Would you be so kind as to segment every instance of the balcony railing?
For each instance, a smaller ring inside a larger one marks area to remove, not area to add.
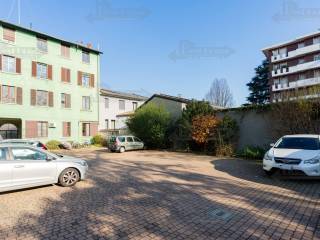
[[[272,71],[272,77],[280,76],[292,73],[303,71],[315,68],[319,68],[320,66],[320,60],[315,60],[317,61],[313,61],[304,63],[289,67],[290,68],[284,68]]]
[[[310,86],[316,85],[320,84],[320,77],[314,77],[316,78],[311,78],[295,81],[294,82],[290,82],[287,84],[277,84],[272,85],[272,91],[279,91],[296,88]]]
[[[314,44],[300,48],[296,49],[297,50],[290,51],[286,53],[284,53],[280,55],[272,56],[271,58],[271,62],[277,62],[283,60],[284,60],[295,57],[301,55],[317,51],[320,51],[320,43],[315,43],[317,44]]]

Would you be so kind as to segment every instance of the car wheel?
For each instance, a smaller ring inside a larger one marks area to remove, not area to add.
[[[264,170],[264,173],[268,176],[272,176],[273,175],[275,171],[271,169],[270,171]]]
[[[77,170],[74,168],[67,168],[60,174],[59,179],[59,184],[64,187],[69,187],[73,186],[79,181],[80,177],[78,170]]]
[[[120,153],[124,153],[125,152],[125,148],[124,147],[120,147],[119,151]]]

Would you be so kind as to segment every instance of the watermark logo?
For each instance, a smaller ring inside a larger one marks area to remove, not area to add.
[[[282,21],[301,20],[311,20],[320,19],[320,8],[304,8],[300,7],[296,1],[290,0],[284,0],[282,6],[282,10],[278,13],[273,16],[273,19],[278,22]]]
[[[227,46],[215,47],[197,46],[196,44],[190,41],[184,40],[180,42],[178,48],[169,54],[169,58],[174,61],[186,59],[190,59],[211,58],[220,58],[220,59],[228,57],[233,54],[234,54],[235,50]]]
[[[37,48],[33,47],[24,47],[12,46],[4,43],[0,43],[0,52],[4,55],[6,55],[13,56],[22,58],[37,59],[39,58],[44,54],[37,50]]]
[[[111,20],[141,20],[145,18],[150,15],[151,11],[147,8],[143,7],[129,8],[130,7],[124,8],[119,8],[113,7],[110,1],[104,0],[96,0],[96,8],[94,13],[91,13],[85,17],[90,22],[98,21]]]

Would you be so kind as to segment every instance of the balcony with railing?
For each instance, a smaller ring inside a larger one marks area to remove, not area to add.
[[[293,73],[304,71],[311,69],[318,68],[320,67],[320,60],[314,60],[316,61],[312,61],[295,65],[296,66],[287,67],[275,70],[272,70],[272,77],[280,76]]]
[[[277,92],[275,91],[280,91],[285,90],[297,88],[311,86],[320,84],[320,77],[313,77],[315,78],[311,78],[300,80],[287,83],[273,84],[272,87],[272,91]]]
[[[311,45],[299,48],[295,49],[297,50],[290,51],[286,53],[284,53],[274,56],[271,57],[271,62],[273,63],[278,62],[284,60],[302,55],[309,53],[315,52],[316,51],[320,51],[320,43],[316,43]]]

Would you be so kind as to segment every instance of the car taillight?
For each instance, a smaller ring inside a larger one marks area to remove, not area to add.
[[[47,147],[43,144],[41,144],[41,148],[45,150],[47,150]]]

